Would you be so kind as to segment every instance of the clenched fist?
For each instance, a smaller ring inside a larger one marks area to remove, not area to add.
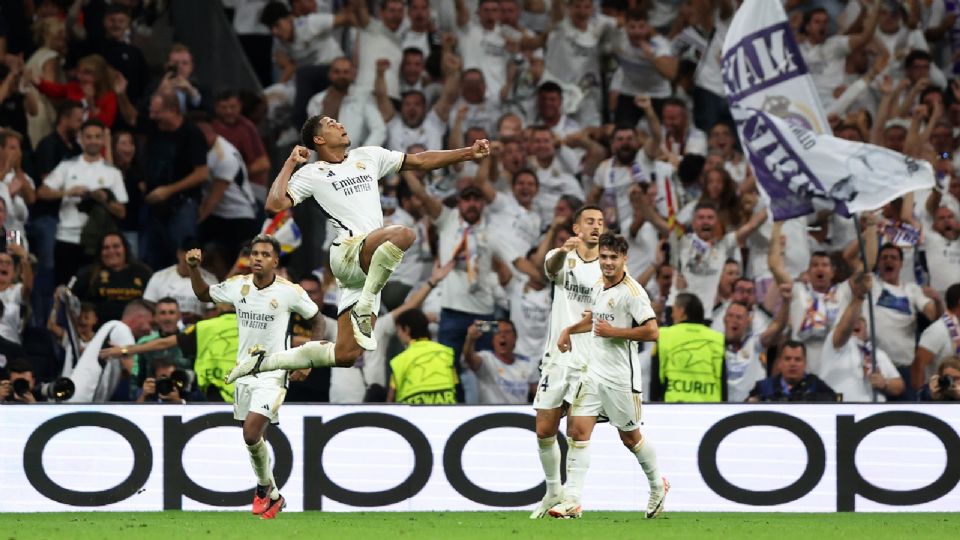
[[[188,265],[193,268],[197,267],[201,264],[202,260],[202,253],[200,249],[193,248],[188,251],[185,256],[185,260]]]

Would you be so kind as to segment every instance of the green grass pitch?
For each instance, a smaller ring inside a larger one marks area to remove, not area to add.
[[[54,539],[73,540],[119,538],[131,540],[152,539],[175,540],[328,538],[342,540],[366,539],[455,540],[521,540],[569,538],[615,540],[728,539],[771,540],[886,539],[955,538],[960,527],[960,513],[813,514],[755,513],[665,513],[656,520],[644,520],[641,512],[586,512],[581,520],[529,520],[525,512],[346,513],[282,513],[274,521],[263,521],[249,514],[233,512],[158,512],[154,513],[68,513],[0,514],[0,540]]]

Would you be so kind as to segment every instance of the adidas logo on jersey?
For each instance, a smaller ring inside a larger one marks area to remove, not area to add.
[[[264,404],[261,408],[264,410],[269,411],[270,409],[270,407],[266,404]]]
[[[327,177],[332,177],[336,176],[335,172],[332,170],[330,170],[327,175]]]
[[[246,304],[247,302],[245,297],[241,299],[239,303],[242,303]]]

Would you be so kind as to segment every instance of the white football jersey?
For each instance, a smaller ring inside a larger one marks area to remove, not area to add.
[[[300,286],[277,276],[272,284],[259,290],[254,283],[252,273],[237,276],[210,287],[210,295],[214,302],[231,304],[236,308],[238,327],[238,361],[247,359],[251,353],[259,349],[265,350],[267,354],[285,350],[290,313],[295,312],[305,319],[312,319],[320,309]],[[285,381],[286,371],[279,370],[242,377],[237,381],[243,384],[254,385],[260,382],[266,385],[278,384],[283,385]]]
[[[594,286],[601,275],[598,259],[583,261],[575,249],[567,254],[561,271],[555,276],[547,276],[554,282],[553,301],[550,318],[550,326],[543,359],[544,364],[556,363],[564,366],[581,369],[586,365],[586,345],[590,339],[588,334],[571,335],[571,342],[573,350],[568,353],[561,353],[556,344],[563,329],[580,321],[584,311],[590,310],[595,293]],[[547,260],[558,250],[554,249],[548,253]]]
[[[639,341],[616,338],[604,338],[593,336],[592,331],[581,335],[589,337],[589,360],[586,370],[604,383],[616,389],[641,393],[643,385],[640,363]],[[604,320],[613,327],[630,329],[657,318],[645,290],[629,275],[625,274],[619,284],[606,288],[601,278],[597,283],[592,310],[594,325],[599,320]]]
[[[371,146],[351,149],[341,163],[316,162],[304,166],[293,175],[287,187],[287,192],[295,205],[312,196],[330,218],[338,232],[338,238],[361,235],[383,227],[383,217],[378,182],[381,178],[399,172],[405,157],[404,153]]]

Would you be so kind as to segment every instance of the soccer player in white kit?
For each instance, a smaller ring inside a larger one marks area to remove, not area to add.
[[[340,289],[338,308],[338,330],[336,343],[312,341],[282,354],[268,356],[259,366],[261,370],[335,366],[350,368],[363,351],[376,349],[373,328],[380,301],[380,292],[417,236],[413,229],[398,225],[384,227],[378,182],[383,177],[405,170],[429,171],[461,162],[481,159],[489,156],[489,143],[486,139],[478,140],[470,147],[444,151],[429,151],[407,154],[378,147],[361,147],[348,151],[350,139],[342,124],[330,117],[313,116],[306,121],[301,131],[302,146],[295,147],[272,185],[266,201],[266,211],[277,213],[289,208],[312,196],[330,218],[339,233],[330,250],[330,266]],[[248,363],[237,367],[227,380],[249,373],[254,366]],[[317,151],[319,161],[305,165],[309,156],[308,147]]]
[[[598,242],[604,230],[603,210],[596,206],[583,206],[574,214],[574,235],[563,246],[549,252],[545,259],[545,274],[554,284],[549,332],[541,365],[541,374],[534,400],[539,454],[546,481],[546,494],[529,518],[536,519],[544,517],[551,508],[563,500],[560,469],[561,455],[557,437],[560,420],[565,408],[570,402],[586,363],[586,356],[579,353],[586,349],[577,347],[573,353],[560,351],[556,346],[561,330],[581,320],[583,313],[591,308],[595,285],[601,276],[598,260]],[[591,338],[585,335],[572,338],[578,345]]]
[[[199,249],[191,249],[186,255],[193,290],[199,301],[232,304],[236,310],[238,325],[238,362],[251,358],[262,359],[265,354],[284,350],[290,314],[294,311],[306,320],[313,319],[313,335],[316,340],[323,334],[322,316],[318,307],[301,287],[278,276],[275,271],[279,263],[280,243],[273,236],[261,234],[251,240],[250,265],[252,273],[235,276],[221,283],[209,287],[198,269],[203,256]],[[288,375],[287,371],[264,371],[256,375],[240,377],[236,382],[234,394],[234,417],[243,422],[243,436],[257,480],[252,512],[264,519],[273,519],[286,504],[275,483],[264,435],[269,425],[278,422],[278,410],[285,397],[287,380],[302,381],[308,376],[310,370],[301,370]]]
[[[585,373],[581,377],[570,408],[568,423],[567,481],[564,487],[564,500],[549,510],[551,516],[559,518],[579,518],[582,513],[580,500],[584,479],[590,463],[589,441],[599,416],[606,417],[618,430],[622,442],[636,458],[648,479],[650,490],[646,519],[660,515],[669,485],[659,472],[655,452],[651,444],[640,432],[642,381],[637,343],[641,341],[656,341],[659,333],[656,316],[645,291],[625,270],[627,243],[622,236],[606,232],[599,240],[599,257],[602,279],[596,284],[592,310],[584,313],[579,322],[563,330],[557,344],[559,350],[577,352],[578,347],[587,349],[579,353],[589,356]],[[585,343],[571,341],[572,336],[592,330],[593,336]]]

